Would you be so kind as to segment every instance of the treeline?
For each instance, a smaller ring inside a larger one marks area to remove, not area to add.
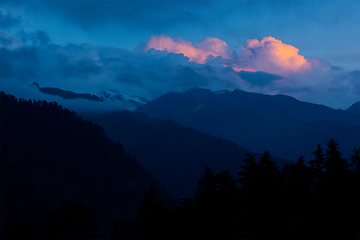
[[[163,207],[161,202],[156,199],[155,190],[151,189],[143,198],[138,215],[134,222],[134,235],[143,239],[359,239],[360,235],[360,176],[359,172],[360,154],[360,149],[355,148],[352,157],[348,160],[342,158],[338,146],[334,139],[329,140],[325,153],[320,145],[313,153],[315,158],[306,165],[302,156],[293,164],[287,165],[282,169],[277,168],[277,163],[270,160],[269,153],[265,152],[258,162],[249,153],[236,180],[226,171],[216,173],[207,167],[198,182],[197,192],[193,198],[183,200],[181,206],[174,209]],[[112,239],[132,239],[129,235]]]
[[[279,170],[276,162],[271,161],[266,151],[258,162],[249,153],[236,180],[226,171],[216,173],[207,167],[198,182],[197,192],[192,198],[182,199],[181,204],[174,208],[164,207],[164,202],[158,200],[157,191],[152,185],[140,201],[137,216],[134,221],[130,222],[122,219],[115,223],[110,235],[111,239],[294,239],[359,239],[360,214],[359,195],[359,177],[360,149],[354,149],[351,159],[347,160],[342,158],[336,142],[331,138],[324,154],[320,144],[314,153],[315,158],[307,165],[301,156],[296,163],[288,165]],[[70,202],[63,201],[57,211],[52,213],[46,218],[41,232],[30,225],[22,223],[14,216],[8,224],[3,236],[12,239],[20,234],[26,234],[27,238],[40,239],[97,239],[105,237],[96,233],[99,227],[96,220],[92,218],[91,210],[87,210],[85,205],[74,201]]]

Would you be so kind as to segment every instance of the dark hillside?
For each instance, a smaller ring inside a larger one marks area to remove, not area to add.
[[[46,215],[57,207],[61,200],[72,200],[81,201],[94,210],[95,216],[105,231],[109,231],[113,226],[114,222],[122,218],[132,220],[135,216],[140,198],[148,189],[151,184],[159,189],[159,182],[148,172],[139,165],[136,160],[128,155],[120,143],[115,144],[105,136],[100,126],[84,120],[75,113],[61,107],[55,103],[17,99],[13,96],[1,92],[0,104],[1,114],[1,227],[7,222],[12,212],[16,213],[22,220],[40,227]],[[159,192],[161,197],[168,200],[169,196],[164,189]]]
[[[145,114],[126,111],[104,113],[89,117],[93,121],[102,126],[107,136],[114,141],[122,142],[125,149],[131,151],[137,158],[138,162],[148,170],[153,173],[155,178],[160,180],[163,185],[172,193],[176,193],[181,197],[187,197],[196,193],[197,180],[207,165],[211,166],[214,170],[219,171],[230,170],[231,175],[236,176],[243,159],[246,158],[246,154],[250,153],[259,158],[260,154],[253,153],[246,149],[240,147],[233,142],[214,137],[196,130],[184,127],[173,121],[166,121],[159,119],[149,119]],[[284,166],[288,161],[279,158],[271,157],[274,161],[278,161],[280,166]]]

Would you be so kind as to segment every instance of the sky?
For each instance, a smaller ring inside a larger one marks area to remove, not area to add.
[[[116,90],[144,97],[152,100],[170,91],[179,91],[194,87],[208,88],[215,91],[240,89],[246,91],[267,94],[285,94],[303,101],[326,105],[336,109],[345,109],[360,100],[360,0],[268,1],[264,0],[232,1],[208,1],[204,0],[180,1],[170,0],[164,1],[56,0],[1,0],[0,8],[0,90],[18,97],[64,101],[40,94],[31,84],[35,81],[42,87],[55,87],[80,93],[98,94],[102,90]]]

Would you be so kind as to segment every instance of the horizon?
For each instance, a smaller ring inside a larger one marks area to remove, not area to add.
[[[360,8],[359,1],[285,1],[281,2],[267,1],[178,1],[139,1],[135,4],[125,1],[43,1],[3,1],[0,5],[0,44],[1,90],[16,97],[53,100],[29,87],[35,80],[42,87],[52,87],[79,93],[97,94],[101,91],[115,90],[152,100],[170,91],[180,91],[185,88],[200,87],[214,91],[239,89],[244,91],[274,95],[281,94],[290,96],[302,101],[325,105],[335,109],[346,109],[360,100],[360,50],[358,46],[356,27],[360,22],[360,17],[356,13]]]

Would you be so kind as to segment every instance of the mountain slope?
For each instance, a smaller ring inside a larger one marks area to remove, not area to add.
[[[150,184],[159,189],[159,182],[153,178],[152,174],[145,170],[133,158],[126,154],[121,144],[117,144],[106,138],[101,127],[83,119],[75,113],[61,107],[54,103],[48,103],[44,101],[33,102],[19,99],[1,92],[0,102],[1,116],[1,175],[1,222],[0,226],[4,226],[13,211],[24,221],[40,227],[46,216],[57,207],[61,200],[73,200],[85,202],[87,206],[94,209],[95,218],[99,219],[99,224],[107,234],[112,229],[114,222],[122,218],[132,220],[135,216],[140,198],[148,189]],[[159,194],[165,199],[171,199],[168,193],[164,190],[160,190]]]
[[[122,142],[124,148],[136,156],[138,162],[147,169],[153,173],[156,179],[159,179],[170,192],[177,194],[181,197],[188,197],[195,194],[197,185],[197,179],[199,179],[207,165],[217,172],[229,170],[234,178],[238,178],[237,173],[241,164],[247,153],[251,153],[259,160],[260,154],[252,153],[248,149],[241,148],[232,142],[217,138],[201,132],[181,126],[173,121],[155,120],[148,118],[143,114],[126,111],[103,113],[87,117],[103,127],[106,135],[112,140]],[[281,167],[290,161],[272,157],[272,160],[277,161]]]
[[[353,104],[353,105],[349,107],[346,111],[353,113],[359,114],[360,116],[360,101]]]
[[[319,142],[324,145],[331,138],[335,138],[341,147],[343,152],[349,152],[360,145],[360,116],[353,113],[341,110],[335,110],[328,107],[299,101],[291,97],[280,95],[272,96],[246,92],[240,90],[215,92],[204,89],[194,88],[184,93],[170,92],[136,109],[137,112],[143,112],[150,117],[173,120],[184,126],[193,128],[221,138],[228,139],[252,151],[261,152],[268,150],[273,155],[288,159],[295,160],[302,154],[309,161],[312,157],[312,152]]]

